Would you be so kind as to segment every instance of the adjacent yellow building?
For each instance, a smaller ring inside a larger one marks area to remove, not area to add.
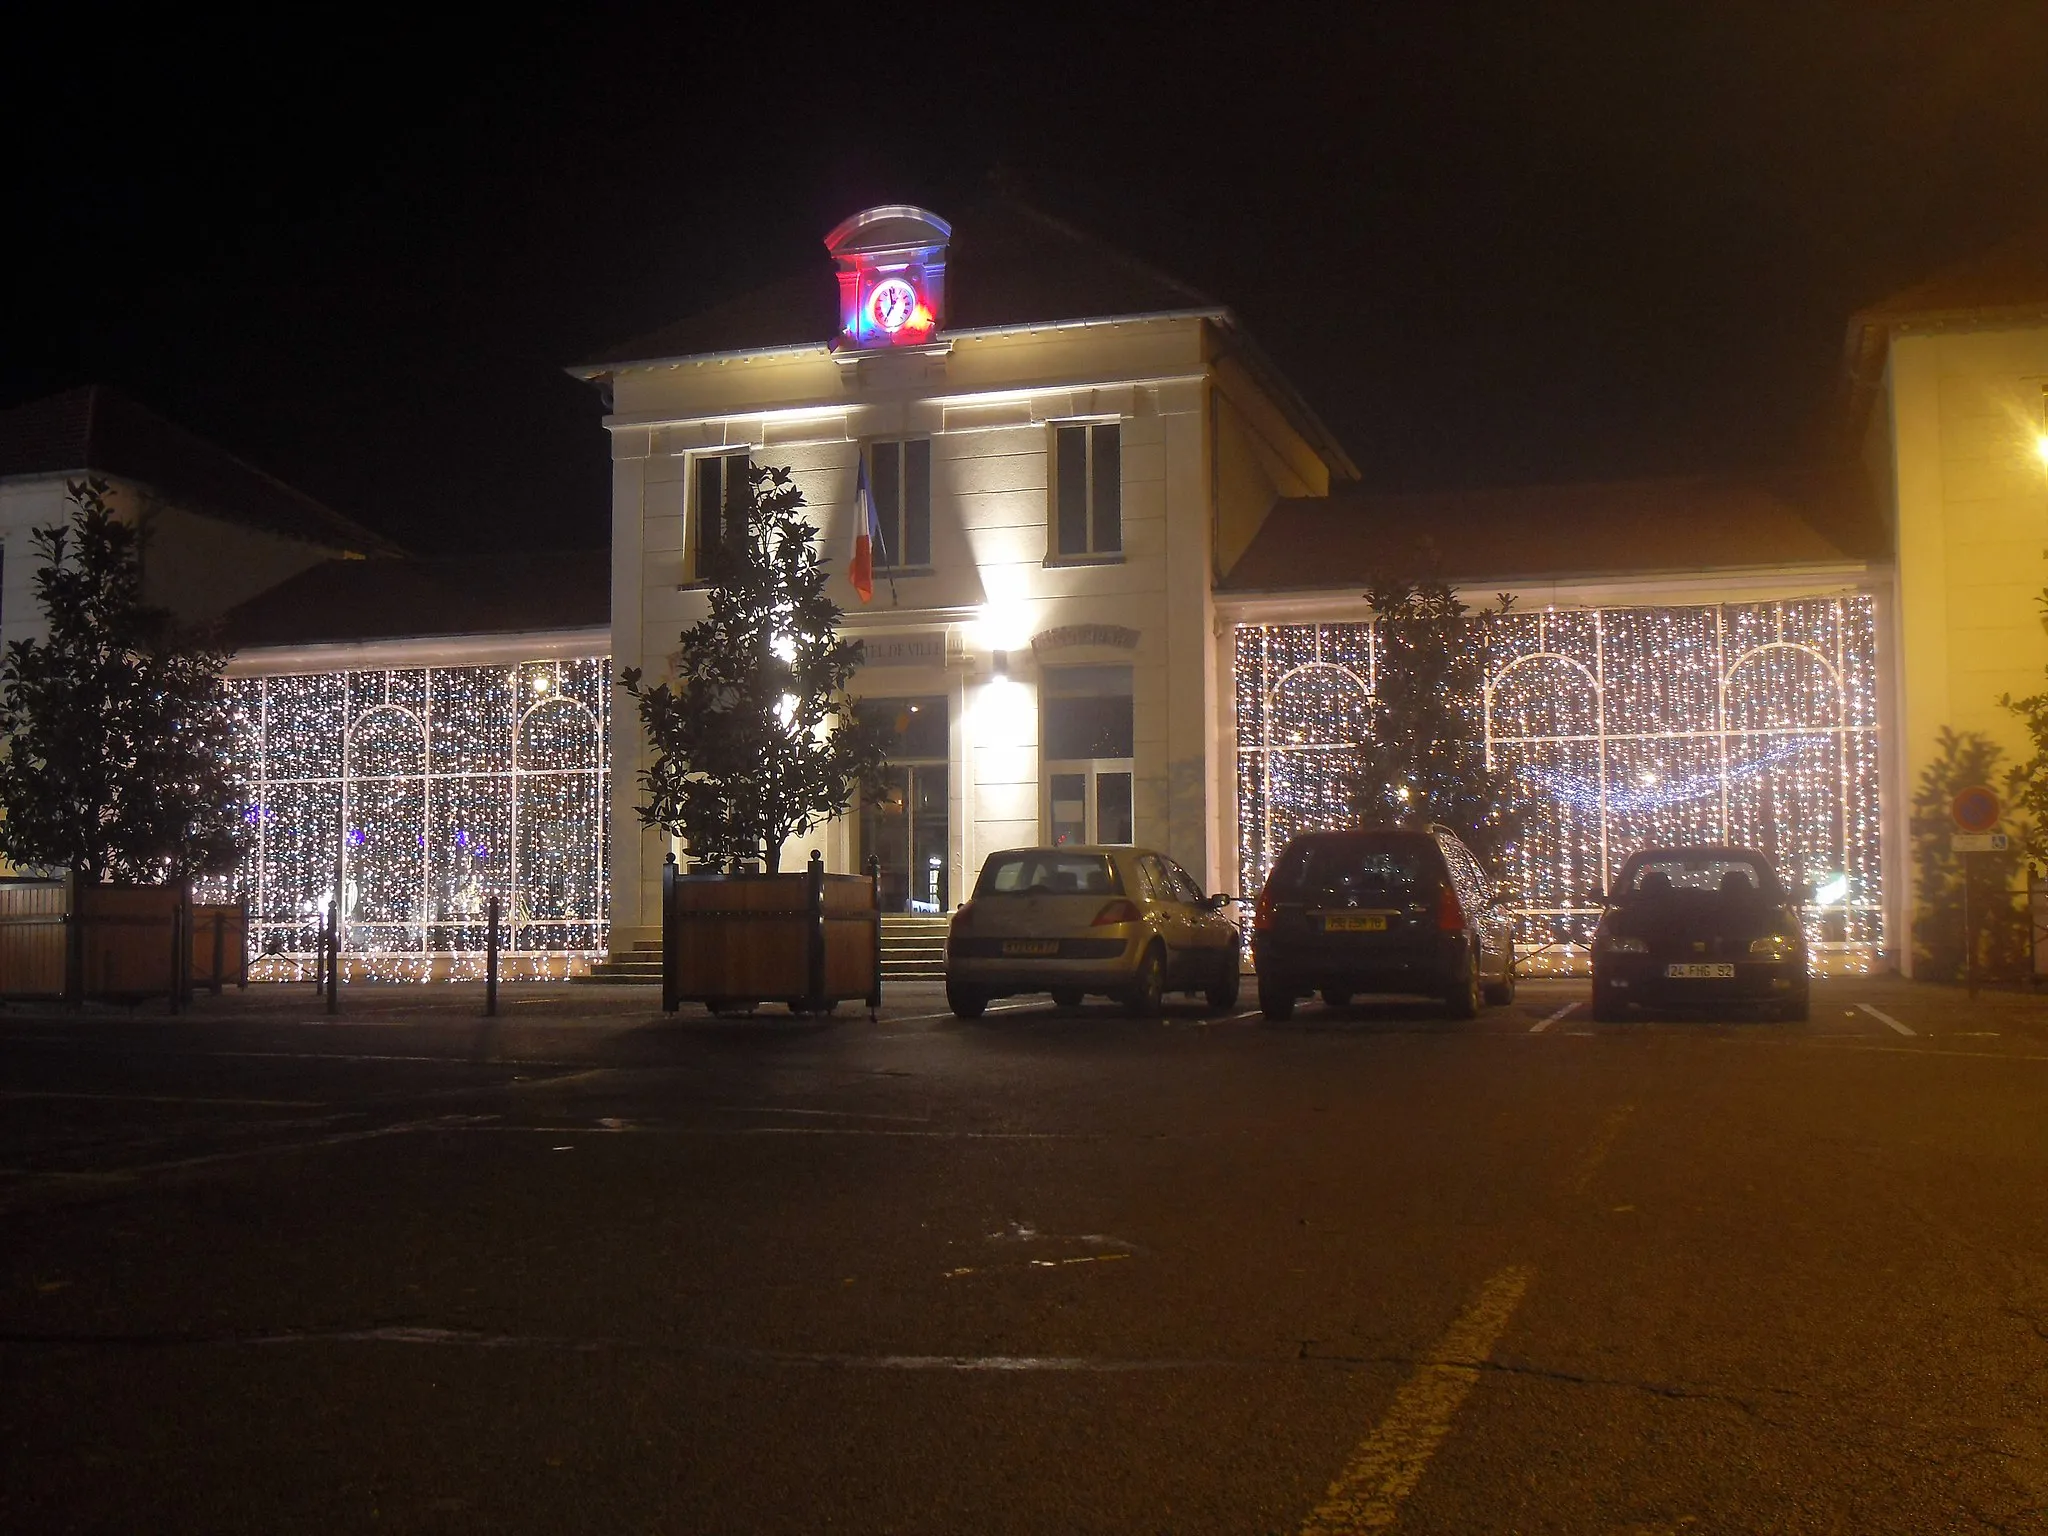
[[[2026,759],[2034,748],[2000,698],[2038,693],[2048,684],[2048,612],[2040,603],[2048,581],[2048,239],[2046,221],[1998,247],[1859,313],[1850,323],[1846,356],[1850,387],[1850,419],[1894,542],[1896,595],[1891,640],[1897,658],[1892,693],[1900,783],[1909,789],[1934,758],[1943,729],[1981,733],[2004,749],[2006,765]],[[1908,808],[1902,794],[1887,808],[1890,841],[1903,846]],[[1909,968],[1912,948],[1901,930],[1900,959]]]

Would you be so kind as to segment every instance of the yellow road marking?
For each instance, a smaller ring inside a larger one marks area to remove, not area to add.
[[[1606,1116],[1594,1139],[1575,1167],[1571,1182],[1571,1189],[1578,1194],[1586,1192],[1595,1173],[1610,1151],[1633,1112],[1634,1105],[1623,1105],[1612,1111]]]
[[[1493,1277],[1440,1341],[1434,1357],[1402,1386],[1374,1432],[1361,1443],[1320,1504],[1303,1525],[1302,1536],[1339,1536],[1387,1529],[1395,1523],[1401,1505],[1414,1490],[1512,1316],[1534,1275],[1528,1266],[1512,1266]]]

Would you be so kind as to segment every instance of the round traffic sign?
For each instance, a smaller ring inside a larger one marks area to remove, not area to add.
[[[1984,833],[1994,830],[2001,819],[2002,806],[1998,796],[1991,788],[1979,785],[1961,790],[1953,798],[1951,808],[1952,818],[1957,828],[1967,833]]]

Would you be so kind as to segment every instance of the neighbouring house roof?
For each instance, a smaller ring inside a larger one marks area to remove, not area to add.
[[[1012,196],[998,194],[973,207],[953,222],[947,257],[946,313],[941,336],[1066,322],[1199,314],[1215,322],[1245,366],[1291,417],[1308,442],[1341,479],[1356,479],[1357,471],[1347,453],[1227,308],[1192,286]],[[601,350],[569,372],[592,382],[634,364],[831,345],[839,331],[838,290],[830,264],[823,260],[806,269],[641,336]]]
[[[2048,322],[2048,217],[2043,217],[2010,237],[1854,314],[1848,322],[1844,348],[1844,395],[1841,422],[1849,436],[1859,432],[1882,381],[1891,335],[1901,328],[1996,324],[2002,322]]]
[[[103,474],[134,481],[187,510],[342,554],[357,556],[394,555],[399,547],[365,527],[164,418],[110,387],[89,384],[0,411],[0,477]]]
[[[222,642],[238,649],[358,643],[381,640],[542,632],[609,627],[610,620],[610,557],[608,549],[436,559],[331,560],[312,567],[229,611],[221,620]]]
[[[2048,216],[2008,238],[1858,312],[1853,323],[1891,325],[2018,316],[2048,317]]]
[[[1219,593],[1270,593],[1365,589],[1379,571],[1436,562],[1443,578],[1464,586],[1628,577],[1872,561],[1888,556],[1889,536],[1875,509],[1847,477],[1818,472],[1787,472],[1773,475],[1693,477],[1408,494],[1337,493],[1327,498],[1290,498],[1279,501],[1244,554],[1218,585]]]

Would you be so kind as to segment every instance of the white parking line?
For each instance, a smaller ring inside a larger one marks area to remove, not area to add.
[[[1866,1003],[1857,1005],[1864,1012],[1875,1018],[1903,1036],[1912,1037],[1916,1035],[1916,1031],[1882,1011]]]
[[[1538,1033],[1545,1031],[1553,1024],[1563,1019],[1570,1014],[1579,1006],[1579,1002],[1575,1001],[1565,1005],[1546,1017],[1532,1025],[1529,1032]]]
[[[1388,1529],[1397,1522],[1400,1506],[1413,1491],[1508,1324],[1532,1278],[1531,1269],[1515,1265],[1489,1279],[1468,1311],[1452,1325],[1429,1360],[1400,1388],[1382,1421],[1360,1446],[1302,1528],[1302,1536],[1335,1536]]]
[[[930,1013],[899,1017],[884,1016],[880,1022],[884,1024],[901,1024],[951,1018],[956,1016],[949,1009]],[[990,1004],[985,1011],[991,1013],[1015,1011],[1023,1008],[1047,1006],[1043,999],[1027,999],[1015,1002]]]

